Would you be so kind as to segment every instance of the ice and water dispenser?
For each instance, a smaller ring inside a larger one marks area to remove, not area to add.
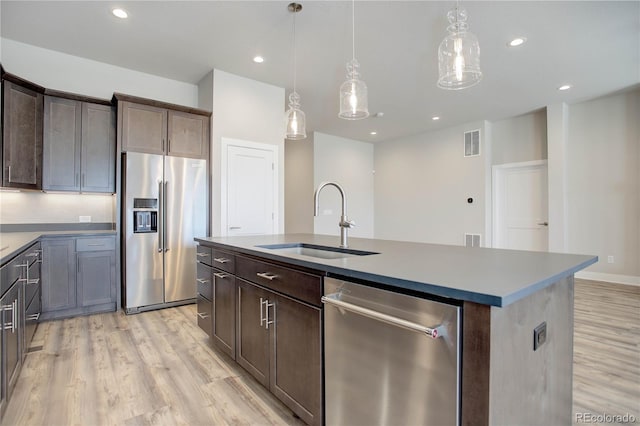
[[[133,233],[157,233],[157,226],[158,200],[155,198],[134,198],[133,221]]]

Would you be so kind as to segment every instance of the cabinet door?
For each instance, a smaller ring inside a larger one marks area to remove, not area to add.
[[[83,307],[97,305],[115,303],[116,296],[115,281],[115,253],[112,251],[87,251],[87,252],[77,252],[77,289],[78,305]]]
[[[269,387],[269,331],[264,325],[265,307],[262,302],[267,301],[270,293],[241,279],[237,279],[237,286],[238,290],[237,297],[237,346],[236,361],[266,387]]]
[[[3,186],[31,189],[42,189],[42,151],[43,95],[4,80],[3,85],[3,159]]]
[[[125,102],[121,102],[120,106],[122,109],[122,150],[146,153],[159,154],[164,153],[167,130],[167,110],[160,108],[147,105]]]
[[[322,424],[321,417],[322,389],[321,346],[321,310],[280,295],[272,294],[268,298],[273,306],[270,311],[269,316],[275,320],[275,328],[270,327],[273,335],[273,345],[271,355],[271,374],[270,387],[271,391],[303,420],[308,424]]]
[[[236,279],[234,275],[218,270],[214,270],[213,297],[213,302],[214,306],[213,311],[214,316],[212,336],[214,345],[235,360],[236,355],[235,351],[236,347],[235,340],[236,296]]]
[[[21,342],[20,312],[23,308],[22,289],[22,284],[19,282],[12,286],[9,290],[0,300],[0,305],[2,308],[0,311],[0,333],[2,333],[2,358],[4,398],[8,399],[11,396],[12,390],[16,383],[22,358],[20,340]]]
[[[75,239],[63,239],[61,240],[46,240],[42,241],[43,259],[41,275],[42,289],[42,311],[43,313],[76,307],[76,272]]]
[[[74,100],[44,96],[44,128],[43,151],[43,188],[47,190],[80,191],[80,173],[81,121],[82,103]]]
[[[177,111],[168,110],[168,145],[167,154],[173,156],[207,159],[208,155],[209,137],[209,117]]]
[[[115,192],[115,174],[116,152],[115,139],[115,112],[112,106],[87,103],[82,103],[82,138],[81,161],[81,191],[111,193]]]

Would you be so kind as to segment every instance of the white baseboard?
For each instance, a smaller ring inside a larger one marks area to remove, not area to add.
[[[580,271],[575,274],[576,279],[577,278],[589,280],[609,282],[629,285],[640,286],[640,276],[631,276],[615,274],[601,273],[594,272]]]

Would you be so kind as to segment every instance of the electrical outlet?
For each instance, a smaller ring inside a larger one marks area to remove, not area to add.
[[[607,258],[607,263],[612,264],[614,263],[614,257],[613,255],[609,255]]]
[[[91,216],[79,216],[79,222],[84,223],[91,222]]]
[[[547,327],[546,322],[543,322],[534,329],[534,343],[533,347],[534,351],[538,349],[541,345],[545,343],[547,335]]]

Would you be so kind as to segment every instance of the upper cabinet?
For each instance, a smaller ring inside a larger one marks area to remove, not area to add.
[[[45,96],[44,105],[43,181],[43,190],[109,193],[115,192],[115,164],[116,158],[115,110],[108,102],[96,103],[54,96]]]
[[[3,125],[2,136],[2,186],[29,189],[42,189],[42,152],[43,94],[37,88],[19,84],[3,79],[2,102]]]
[[[200,110],[133,97],[127,95],[115,94],[118,101],[118,112],[121,125],[121,141],[122,151],[131,151],[155,154],[204,159],[208,159],[210,139],[209,132],[210,113]]]

